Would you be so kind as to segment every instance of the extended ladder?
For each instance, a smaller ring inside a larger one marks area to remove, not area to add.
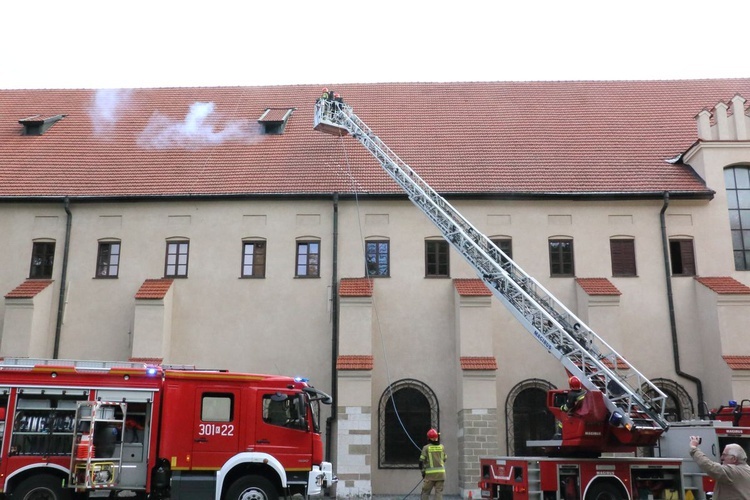
[[[462,255],[492,292],[548,352],[557,358],[568,372],[579,377],[588,390],[602,390],[609,412],[620,414],[624,427],[634,430],[665,430],[668,425],[665,418],[666,395],[578,318],[531,276],[527,274],[486,236],[479,231],[380,140],[354,113],[351,106],[346,103],[320,99],[316,105],[314,123],[315,130],[338,136],[350,134],[372,154],[386,171],[406,192],[410,200],[432,220],[452,247]]]

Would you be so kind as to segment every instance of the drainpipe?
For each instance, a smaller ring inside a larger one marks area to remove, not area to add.
[[[72,214],[69,208],[71,203],[68,196],[63,199],[64,209],[66,213],[66,227],[62,266],[60,287],[58,305],[57,318],[54,341],[53,355],[53,359],[57,359],[59,355],[59,349],[62,325],[64,313],[64,308],[66,284],[69,255],[70,238],[72,223]]]
[[[699,418],[704,418],[703,406],[704,398],[701,380],[697,377],[681,371],[678,338],[677,333],[675,313],[671,277],[671,271],[665,213],[669,205],[669,193],[665,192],[663,197],[664,201],[663,206],[660,212],[660,218],[663,248],[663,252],[669,313],[675,371],[677,375],[685,378],[695,383],[698,396],[698,408]]]
[[[331,414],[326,421],[326,452],[325,450],[326,461],[332,462],[333,425],[337,417],[338,386],[337,377],[337,367],[339,331],[339,308],[337,259],[338,261],[338,193],[334,193],[333,198],[333,224],[332,277],[331,289],[332,303],[331,307],[332,327],[332,337],[331,396],[333,401],[331,405],[332,409]]]

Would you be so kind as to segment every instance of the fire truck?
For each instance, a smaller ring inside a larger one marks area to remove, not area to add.
[[[570,409],[567,404],[571,390],[551,390],[547,396],[547,406],[561,426],[559,435],[550,440],[527,443],[541,451],[539,457],[492,457],[480,459],[481,480],[478,484],[482,497],[503,500],[551,499],[566,500],[645,499],[704,499],[713,489],[710,479],[703,475],[689,456],[689,435],[699,435],[715,459],[729,436],[749,449],[750,429],[738,426],[750,424],[750,400],[747,408],[735,405],[719,408],[713,420],[670,424],[665,417],[667,396],[564,305],[476,228],[380,140],[342,99],[321,98],[316,102],[313,129],[339,137],[350,135],[361,143],[377,160],[381,166],[440,231],[445,239],[468,263],[487,287],[545,350],[560,362],[571,379],[581,384],[585,394],[580,404]],[[638,449],[653,451],[654,457],[636,457]]]
[[[82,496],[122,496],[158,499],[275,500],[297,494],[305,496],[320,495],[337,482],[329,462],[324,461],[320,427],[320,404],[331,404],[331,397],[299,378],[198,369],[187,366],[148,365],[144,363],[8,358],[0,361],[0,485],[4,494],[14,499],[62,500]]]

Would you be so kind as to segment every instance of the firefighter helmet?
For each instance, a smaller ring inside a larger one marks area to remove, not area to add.
[[[579,378],[575,376],[571,376],[569,379],[569,385],[570,389],[575,390],[581,390],[582,386],[581,382]]]
[[[430,440],[434,441],[438,440],[439,436],[439,434],[437,430],[433,428],[431,428],[427,433],[427,438]]]

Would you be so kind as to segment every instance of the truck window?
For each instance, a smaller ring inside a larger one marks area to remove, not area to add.
[[[233,420],[233,394],[213,393],[204,393],[202,398],[201,409],[201,420],[213,422],[229,422]]]
[[[307,424],[305,414],[305,405],[300,395],[292,396],[280,393],[268,394],[263,396],[263,420],[268,424],[301,429],[307,429]]]

